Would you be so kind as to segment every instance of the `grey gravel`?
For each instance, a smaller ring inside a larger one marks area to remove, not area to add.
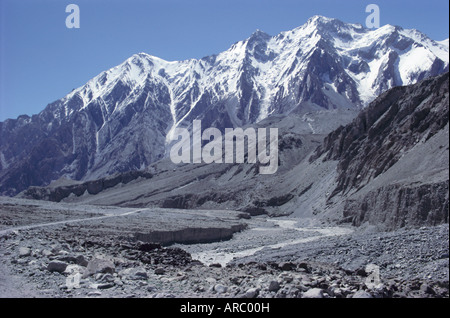
[[[448,297],[448,230],[448,224],[414,229],[403,229],[391,232],[378,232],[371,228],[354,229],[336,228],[303,228],[286,217],[270,220],[261,217],[248,220],[248,230],[237,233],[228,241],[203,244],[162,246],[158,244],[139,242],[128,236],[119,236],[104,223],[103,228],[94,223],[84,223],[82,232],[79,225],[59,224],[54,226],[30,228],[11,232],[0,237],[0,277],[3,283],[0,287],[0,297],[87,297],[150,298],[167,297],[200,298],[207,297],[236,298],[291,298],[312,297],[335,298],[370,297],[374,298],[427,297]],[[371,285],[368,280],[367,264],[379,266],[380,283]],[[28,247],[32,253],[20,253],[20,247]],[[335,236],[328,236],[323,233],[337,231]],[[209,267],[210,263],[222,266]],[[234,259],[225,257],[233,254]],[[95,230],[88,231],[92,225]]]

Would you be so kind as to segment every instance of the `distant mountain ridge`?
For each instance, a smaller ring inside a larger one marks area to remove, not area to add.
[[[120,65],[102,73],[61,99],[49,105],[40,113],[31,117],[25,116],[0,123],[0,194],[13,195],[32,185],[45,185],[63,176],[75,180],[92,180],[120,172],[143,169],[166,155],[172,133],[176,127],[189,127],[194,119],[201,119],[203,127],[231,128],[257,123],[270,116],[285,116],[293,112],[307,115],[312,112],[337,109],[361,109],[383,92],[395,86],[406,85],[449,71],[448,42],[435,42],[418,31],[388,25],[375,30],[368,30],[360,25],[344,23],[336,19],[315,16],[302,26],[273,37],[259,30],[245,41],[238,42],[225,52],[198,60],[169,62],[144,53],[134,55]]]

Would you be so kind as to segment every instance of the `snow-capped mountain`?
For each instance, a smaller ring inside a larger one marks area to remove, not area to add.
[[[194,119],[201,119],[204,127],[214,126],[220,128],[241,126],[258,122],[272,115],[282,115],[340,108],[363,108],[377,96],[391,87],[415,83],[422,79],[448,71],[449,59],[448,41],[436,42],[416,30],[408,30],[388,25],[375,30],[369,30],[358,24],[347,24],[335,19],[315,16],[301,27],[272,36],[258,30],[247,39],[236,43],[227,51],[202,59],[171,62],[143,53],[136,54],[120,65],[102,73],[63,98],[49,105],[39,114],[31,117],[25,116],[0,123],[0,194],[14,194],[32,185],[42,185],[63,176],[78,180],[94,179],[117,172],[141,169],[166,155],[167,145],[176,127],[189,127]]]

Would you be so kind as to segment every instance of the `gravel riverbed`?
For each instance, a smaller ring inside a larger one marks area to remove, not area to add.
[[[84,222],[81,230],[81,225],[60,223],[49,226],[28,228],[3,234],[0,239],[0,297],[139,297],[159,298],[166,297],[201,298],[205,297],[236,298],[352,298],[389,297],[448,297],[449,260],[448,251],[448,225],[382,233],[357,230],[350,227],[297,228],[297,220],[286,218],[268,219],[260,217],[247,220],[247,228],[226,241],[201,244],[162,246],[157,244],[135,241],[114,235],[113,231],[91,232],[89,222]],[[96,222],[93,229],[99,230]]]

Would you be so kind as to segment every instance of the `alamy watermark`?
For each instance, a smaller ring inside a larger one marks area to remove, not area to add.
[[[365,285],[370,289],[374,289],[379,287],[382,286],[381,280],[380,277],[380,268],[378,265],[372,264],[368,264],[365,269],[365,270],[368,275],[365,280]]]
[[[66,18],[65,23],[67,28],[71,29],[74,28],[80,28],[80,9],[78,5],[74,4],[70,4],[66,6],[66,13],[70,13]],[[365,23],[367,28],[371,29],[380,27],[380,7],[376,4],[370,4],[366,6],[366,13],[371,13],[367,17]]]
[[[366,21],[366,27],[370,29],[375,28],[379,28],[380,26],[380,9],[378,5],[374,4],[369,4],[366,8],[366,13],[370,13],[367,17],[365,23]]]
[[[67,28],[71,29],[72,28],[80,28],[80,9],[78,5],[74,4],[68,4],[66,8],[66,13],[70,13],[66,18],[65,23]]]
[[[244,163],[247,154],[247,163],[255,164],[259,161],[259,174],[274,174],[278,169],[278,128],[269,128],[269,138],[267,138],[267,128],[246,128],[245,130],[241,128],[226,128],[224,137],[219,129],[215,128],[206,128],[202,134],[201,120],[193,120],[192,139],[188,129],[184,128],[176,128],[170,139],[178,141],[171,148],[170,153],[170,157],[173,163],[177,164],[184,163]],[[202,147],[204,141],[209,142]],[[247,152],[244,144],[247,143]]]

